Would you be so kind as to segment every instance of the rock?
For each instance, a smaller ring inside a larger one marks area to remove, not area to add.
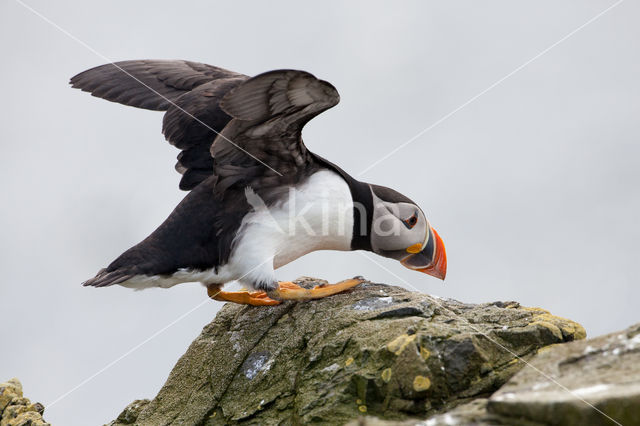
[[[500,422],[490,419],[486,411],[487,402],[487,398],[479,398],[461,405],[445,413],[434,416],[428,419],[426,423],[430,426],[466,425],[485,426],[501,424]],[[527,426],[520,422],[519,426]]]
[[[115,421],[112,422],[108,425],[119,424],[123,424],[128,425],[134,423],[138,417],[140,412],[150,401],[147,398],[142,400],[136,400],[128,405],[120,414]]]
[[[488,409],[490,413],[512,418],[527,419],[541,424],[584,425],[612,425],[616,423],[624,425],[640,425],[640,323],[623,331],[583,341],[562,345],[556,345],[543,349],[531,362],[532,368],[524,368],[504,386],[489,399]]]
[[[5,382],[0,384],[0,419],[2,416],[2,414],[7,405],[10,403],[13,398],[18,397],[22,397],[23,395],[22,385],[17,378],[13,378]]]
[[[426,426],[467,425],[481,426],[502,425],[540,426],[545,425],[640,425],[640,324],[620,332],[583,341],[545,347],[530,361],[531,367],[524,368],[488,399],[478,398],[444,413],[433,416],[424,421],[410,421],[398,422],[382,420],[378,418],[364,417],[349,424],[365,426],[406,426],[419,425]],[[550,378],[561,384],[555,384]]]
[[[512,423],[502,423],[500,418],[489,415],[486,408],[488,400],[485,398],[478,398],[470,402],[462,404],[445,413],[433,416],[426,420],[390,421],[368,416],[351,422],[346,426],[439,426],[462,425],[485,426],[492,426],[506,424],[508,425]],[[528,426],[527,422],[518,423],[519,426]]]
[[[27,398],[23,397],[23,393],[22,386],[18,379],[14,378],[4,383],[0,383],[0,426],[49,426],[51,425],[43,420],[44,406],[39,403],[33,403]]]
[[[226,304],[177,363],[158,395],[150,402],[137,402],[136,408],[129,407],[111,424],[191,424],[210,425],[244,423],[253,424],[343,424],[366,415],[395,420],[422,419],[492,393],[523,367],[516,355],[528,361],[543,346],[585,338],[584,329],[577,323],[550,315],[547,311],[521,307],[515,302],[499,302],[474,305],[412,292],[394,286],[366,283],[348,292],[316,301],[296,303],[290,302],[270,307],[254,307]],[[307,286],[317,284],[318,280],[306,279],[297,283]]]

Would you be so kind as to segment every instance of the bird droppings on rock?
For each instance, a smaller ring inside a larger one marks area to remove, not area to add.
[[[392,297],[381,297],[375,296],[373,297],[369,297],[365,299],[357,301],[351,305],[352,309],[363,311],[371,311],[381,309],[390,305],[394,302]]]
[[[338,364],[336,363],[334,363],[322,369],[321,371],[332,372],[333,372],[339,369],[340,368]]]
[[[605,392],[610,390],[611,386],[604,384],[598,384],[591,386],[582,388],[574,389],[572,392],[579,396],[584,397],[594,394]]]
[[[368,283],[345,293],[315,301],[256,308],[226,304],[180,359],[157,396],[141,409],[134,423],[142,425],[167,424],[197,424],[205,426],[232,424],[344,424],[363,416],[365,406],[367,416],[396,420],[423,419],[476,398],[491,394],[522,368],[523,363],[510,363],[514,353],[529,361],[541,347],[580,338],[580,333],[565,336],[552,333],[543,325],[530,323],[539,312],[521,309],[510,304],[503,307],[491,303],[474,305],[408,291],[398,287]],[[394,307],[411,307],[424,313],[419,316],[389,317],[379,321],[366,310],[353,309],[354,304],[367,305],[363,300],[381,297],[392,297]],[[580,326],[570,321],[551,316],[547,320],[560,329]],[[268,364],[270,374],[260,374]],[[230,333],[237,333],[233,343],[229,339]],[[116,420],[113,425],[127,424]]]
[[[270,367],[270,358],[271,354],[268,352],[260,352],[256,353],[253,353],[249,355],[243,364],[242,369],[246,378],[250,380],[254,379],[261,371],[268,371]]]

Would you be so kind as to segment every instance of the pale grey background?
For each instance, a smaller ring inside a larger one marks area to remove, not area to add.
[[[384,259],[377,260],[420,290],[469,302],[513,300],[582,322],[592,336],[622,328],[639,320],[637,275],[640,204],[638,193],[640,66],[638,2],[625,2],[363,176],[363,179],[399,189],[421,204],[447,244],[450,271],[445,284]],[[136,293],[123,288],[83,289],[79,284],[154,229],[185,194],[177,189],[179,176],[173,169],[177,152],[160,135],[161,113],[133,109],[90,97],[67,86],[68,77],[105,61],[11,0],[0,2],[1,89],[0,226],[0,315],[0,380],[18,376],[32,399],[50,403],[203,301],[205,290],[196,284]],[[343,102],[308,125],[304,134],[307,146],[356,174],[613,3],[609,1],[320,2],[199,2],[117,1],[107,2],[26,0],[30,5],[110,59],[180,58],[206,62],[249,74],[286,67],[308,70],[338,87]],[[109,421],[132,399],[154,396],[180,354],[222,305],[208,302],[48,409],[45,417],[54,424],[83,425]],[[361,274],[370,279],[395,284],[402,282],[360,255],[328,252],[309,255],[280,270],[282,280],[308,275],[334,280]]]

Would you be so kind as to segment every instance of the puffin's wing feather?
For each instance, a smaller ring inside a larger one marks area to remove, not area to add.
[[[102,65],[83,72],[71,78],[70,83],[73,87],[88,92],[97,97],[131,106],[153,110],[163,111],[168,109],[174,101],[184,94],[205,83],[219,79],[242,76],[231,71],[205,64],[181,60],[129,60]]]
[[[338,92],[332,85],[315,77],[308,72],[292,70],[277,70],[262,74],[248,80],[228,92],[220,102],[221,109],[234,118],[224,129],[211,146],[211,153],[214,160],[214,173],[222,179],[219,188],[223,189],[234,183],[246,184],[252,180],[252,186],[263,184],[267,186],[283,183],[288,179],[296,179],[312,159],[302,141],[301,132],[304,125],[315,116],[337,104],[339,100]]]
[[[193,188],[213,173],[213,159],[210,153],[210,147],[217,135],[232,118],[219,107],[219,101],[227,92],[247,79],[247,77],[241,76],[220,79],[203,84],[178,98],[169,108],[163,117],[163,133],[168,141],[173,145],[182,150],[178,157],[176,168],[183,176],[180,182],[180,189],[189,190]]]
[[[99,66],[83,72],[73,77],[70,82],[72,86],[107,100],[145,109],[167,111],[163,120],[163,133],[168,141],[182,151],[178,156],[176,168],[183,176],[180,182],[180,189],[190,190],[213,174],[213,160],[210,154],[210,147],[216,136],[231,119],[219,106],[220,99],[230,90],[249,78],[244,75],[206,64],[181,60],[130,60]]]
[[[246,121],[264,120],[277,115],[289,115],[305,110],[301,118],[307,117],[307,121],[319,113],[336,105],[339,101],[339,96],[335,88],[330,84],[316,78],[308,72],[293,70],[277,70],[264,73],[248,80],[243,84],[228,93],[222,101],[222,109],[235,118]]]

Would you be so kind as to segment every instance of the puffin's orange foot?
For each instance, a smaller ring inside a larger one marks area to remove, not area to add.
[[[268,297],[267,293],[260,291],[251,292],[245,291],[229,292],[221,291],[220,286],[214,285],[209,285],[207,289],[208,294],[212,299],[220,301],[225,301],[242,304],[257,306],[268,306],[277,305],[281,303],[280,301],[274,300]]]
[[[292,282],[278,282],[279,285],[279,289],[291,289],[289,290],[298,289],[302,289],[302,287]]]
[[[364,279],[358,278],[351,279],[345,280],[335,284],[322,284],[310,289],[305,289],[291,282],[279,282],[279,288],[277,289],[268,291],[269,298],[280,300],[305,300],[318,299],[339,293],[356,286],[365,281]]]

